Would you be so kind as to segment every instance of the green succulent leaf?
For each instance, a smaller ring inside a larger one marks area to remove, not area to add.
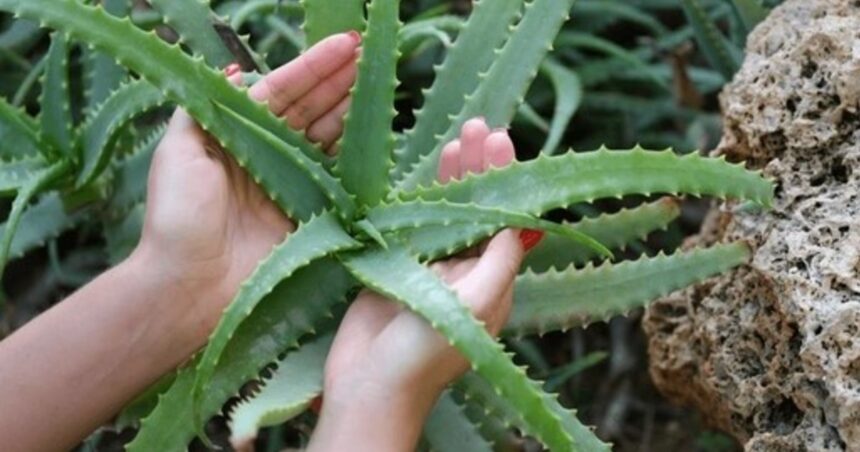
[[[150,4],[162,14],[163,22],[174,29],[180,37],[181,41],[197,54],[203,56],[208,64],[214,67],[224,67],[237,60],[225,45],[214,26],[215,17],[208,5],[208,0],[150,0]]]
[[[548,135],[541,152],[548,154],[555,154],[571,120],[582,102],[583,92],[582,84],[575,72],[567,68],[552,58],[548,58],[541,66],[541,70],[550,80],[556,93],[554,114]]]
[[[166,100],[160,90],[145,81],[139,80],[123,85],[106,99],[81,127],[80,136],[80,146],[82,150],[82,168],[79,174],[77,184],[81,186],[91,183],[108,165],[112,158],[119,133],[126,124],[139,115],[166,102]]]
[[[117,89],[128,74],[127,70],[116,62],[114,58],[106,54],[89,49],[84,49],[84,55],[83,59],[84,65],[85,94],[87,105],[86,112],[92,112]],[[117,17],[126,17],[130,11],[131,3],[127,0],[103,0],[102,5],[107,13]]]
[[[216,106],[222,123],[231,130],[224,143],[241,165],[248,168],[258,183],[278,177],[283,181],[288,180],[289,184],[280,183],[275,191],[269,194],[292,219],[304,220],[317,213],[330,201],[337,208],[337,212],[342,218],[349,219],[356,210],[352,199],[339,182],[324,169],[322,165],[309,158],[277,137],[226,106],[216,102]],[[288,160],[290,165],[273,165],[269,163]],[[278,153],[273,155],[265,155],[270,149]]]
[[[41,28],[38,22],[27,20],[19,20],[13,21],[9,27],[0,36],[0,48],[5,49],[19,53],[25,53],[38,43],[41,38],[45,34],[45,30]]]
[[[688,19],[695,32],[696,40],[711,66],[720,71],[726,80],[731,80],[740,67],[740,61],[735,51],[731,50],[731,45],[709,16],[701,0],[681,0],[681,4]]]
[[[364,10],[365,0],[301,0],[305,13],[303,27],[306,37],[307,47],[311,46],[331,35],[348,31],[362,31],[365,25]]]
[[[556,39],[556,46],[563,48],[567,47],[582,48],[594,51],[601,52],[625,62],[629,68],[645,76],[656,86],[664,90],[668,90],[669,86],[666,80],[658,74],[657,74],[641,59],[635,54],[616,44],[609,40],[589,34],[571,31],[565,31],[560,33]]]
[[[362,55],[359,60],[357,80],[353,90],[350,111],[345,120],[345,127],[335,171],[341,176],[343,186],[356,197],[360,206],[372,206],[378,204],[387,194],[390,188],[389,174],[392,163],[391,156],[396,141],[392,128],[392,122],[396,114],[394,99],[397,82],[396,73],[399,56],[397,45],[400,27],[399,12],[400,0],[372,0],[368,7],[368,27],[364,35]]]
[[[740,18],[747,32],[751,31],[757,25],[766,18],[769,12],[767,8],[763,6],[760,0],[732,0],[732,5],[736,13]]]
[[[562,271],[553,270],[542,274],[527,273],[518,277],[515,285],[514,306],[510,319],[503,332],[506,336],[520,336],[526,334],[541,334],[551,331],[568,329],[611,317],[644,305],[657,298],[706,278],[719,274],[744,263],[749,259],[751,252],[747,244],[741,242],[684,252],[669,256],[662,255],[618,264],[607,263],[599,267],[587,267],[581,271],[572,267]]]
[[[252,101],[245,92],[231,85],[221,73],[198,63],[176,46],[172,46],[136,27],[127,19],[119,19],[107,14],[101,9],[84,5],[76,0],[0,0],[0,9],[43,21],[47,25],[63,31],[104,51],[154,85],[163,90],[168,98],[182,105],[202,126],[223,143],[240,143],[252,132],[230,120],[216,105],[221,105],[282,140],[285,146],[298,148],[311,159],[321,161],[323,154],[299,133],[289,129],[264,106]],[[253,160],[263,169],[249,168],[270,195],[282,208],[289,208],[282,193],[285,177],[305,171],[294,167],[294,162],[284,157],[281,151],[267,146],[256,150],[258,156]],[[296,213],[296,219],[305,220],[314,212],[321,212],[324,206],[317,206],[313,211]],[[246,159],[236,158],[242,164],[248,164]],[[227,147],[235,152],[239,146]]]
[[[4,99],[0,98],[0,158],[5,160],[29,157],[34,157],[48,153],[40,140],[36,132],[37,126],[25,112],[12,106]]]
[[[67,174],[70,169],[70,164],[66,161],[62,161],[46,168],[40,171],[31,178],[19,191],[6,222],[3,226],[3,234],[0,240],[0,275],[3,274],[11,251],[13,239],[25,211],[31,200],[52,183],[61,177]]]
[[[404,304],[427,320],[435,329],[441,333],[470,361],[477,372],[492,382],[494,388],[505,397],[519,411],[538,439],[553,450],[566,451],[574,450],[575,444],[572,437],[562,427],[563,420],[551,410],[551,399],[540,391],[526,376],[524,372],[511,362],[500,344],[493,339],[454,293],[427,268],[422,265],[402,247],[394,245],[388,250],[371,250],[362,253],[342,256],[342,262],[358,280],[371,289]]]
[[[322,331],[331,318],[333,309],[344,302],[348,292],[356,283],[339,263],[331,259],[325,258],[310,264],[279,284],[259,305],[238,329],[224,351],[222,358],[206,388],[198,414],[207,418],[217,413],[228,399],[236,395],[245,383],[257,377],[261,368],[277,360],[279,354],[298,346],[298,340],[310,333]],[[141,427],[136,437],[127,447],[128,452],[184,452],[199,428],[193,411],[192,392],[196,376],[195,369],[199,360],[179,372],[173,385],[159,397],[158,405],[141,423]]]
[[[605,214],[592,218],[587,218],[568,226],[594,239],[610,249],[623,249],[632,242],[642,239],[650,233],[665,228],[680,215],[680,207],[677,201],[671,198],[665,198],[656,202],[645,204],[632,209],[624,209],[614,214]],[[527,255],[522,266],[536,272],[541,272],[552,268],[564,269],[572,265],[582,265],[599,256],[593,250],[580,246],[571,246],[558,236],[551,235],[546,237]]]
[[[35,158],[27,158],[5,162],[0,162],[0,196],[5,196],[14,194],[40,171],[45,168],[46,162],[41,158],[37,157]]]
[[[415,113],[416,121],[414,128],[407,132],[405,144],[398,148],[395,154],[394,180],[398,180],[419,162],[420,157],[431,152],[438,144],[438,135],[444,134],[451,126],[452,119],[462,108],[465,102],[465,97],[477,89],[486,71],[497,57],[495,50],[505,42],[509,35],[509,27],[521,12],[524,0],[483,0],[475,2],[468,21],[458,36],[441,66],[435,67],[436,75],[432,87],[424,93],[424,106]]]
[[[264,298],[271,293],[280,282],[288,278],[298,270],[318,259],[342,251],[360,248],[362,244],[352,239],[341,227],[334,214],[325,213],[300,226],[285,242],[280,245],[263,261],[259,265],[252,275],[241,285],[238,293],[225,311],[210,338],[207,346],[197,367],[194,389],[195,405],[199,405],[203,399],[212,376],[226,347],[241,324],[253,311]]]
[[[436,178],[439,156],[443,146],[458,136],[462,125],[471,118],[483,116],[489,125],[497,127],[507,125],[513,117],[533,80],[542,61],[552,47],[553,40],[567,18],[574,0],[534,0],[525,6],[525,13],[494,61],[488,72],[483,75],[475,91],[466,97],[465,103],[456,118],[448,123],[448,127],[433,144],[432,151],[424,153],[417,164],[397,185],[402,190],[411,190],[419,186],[431,183]]]
[[[23,256],[28,252],[43,246],[48,242],[81,222],[86,217],[86,212],[82,211],[67,213],[62,200],[57,193],[50,193],[45,195],[38,201],[22,212],[20,220],[20,224],[27,226],[17,230],[14,234],[8,253],[9,259],[15,259]],[[5,236],[8,225],[4,224],[0,226],[0,236]]]
[[[420,228],[428,226],[440,226],[447,227],[453,224],[484,225],[491,226],[496,230],[507,227],[543,230],[585,247],[603,257],[611,257],[612,253],[599,242],[575,229],[526,215],[506,211],[501,209],[480,207],[476,205],[452,204],[445,201],[426,202],[422,201],[411,201],[411,202],[382,205],[370,210],[366,218],[382,233],[398,232],[410,228]]]
[[[399,195],[402,200],[424,199],[429,201],[442,199],[456,203],[470,203],[530,214],[541,214],[549,210],[598,199],[637,194],[648,195],[659,193],[701,195],[750,200],[765,206],[771,205],[773,197],[773,184],[758,173],[746,170],[742,164],[731,164],[721,159],[705,158],[696,153],[680,156],[671,151],[647,151],[641,148],[624,151],[612,151],[604,148],[595,152],[569,153],[558,156],[543,156],[528,162],[517,162],[507,167],[493,169],[488,172],[444,185],[438,184]]]
[[[40,121],[41,130],[45,140],[54,151],[66,156],[72,156],[73,136],[73,122],[71,110],[68,61],[69,53],[67,39],[64,34],[57,32],[52,34],[51,44],[48,51],[47,62],[42,82],[42,87]]]
[[[109,207],[112,213],[123,212],[144,200],[147,186],[147,182],[153,155],[165,132],[167,125],[162,125],[154,130],[148,137],[143,140],[129,156],[115,163],[113,189],[109,202]]]
[[[237,450],[243,450],[255,439],[260,428],[283,423],[304,412],[315,398],[321,394],[323,389],[323,372],[324,364],[333,340],[333,335],[328,334],[316,337],[296,350],[291,352],[283,359],[278,361],[271,377],[263,380],[262,387],[247,399],[239,402],[230,415],[231,442]]]
[[[429,444],[431,450],[442,452],[452,451],[473,452],[492,452],[493,448],[489,442],[481,436],[479,431],[469,418],[465,414],[462,407],[454,400],[450,392],[446,391],[440,397],[428,418],[423,431],[424,438]]]
[[[454,391],[459,392],[466,399],[483,407],[485,413],[503,419],[506,424],[514,426],[525,434],[539,439],[539,433],[532,424],[523,418],[521,412],[508,397],[499,393],[489,381],[475,372],[469,372],[454,384]],[[611,450],[610,446],[599,439],[590,428],[583,425],[578,421],[575,411],[564,408],[555,397],[543,392],[535,382],[530,382],[534,387],[534,391],[542,393],[544,399],[549,406],[552,414],[559,419],[566,434],[573,438],[577,450],[593,452],[607,452]]]

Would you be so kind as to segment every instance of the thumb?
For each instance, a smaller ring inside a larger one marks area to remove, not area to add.
[[[458,291],[464,299],[468,301],[473,311],[481,319],[489,319],[495,311],[505,307],[499,304],[509,302],[505,297],[513,283],[521,265],[525,252],[517,231],[509,229],[499,233],[487,244],[486,249],[467,277],[460,280],[460,287]]]

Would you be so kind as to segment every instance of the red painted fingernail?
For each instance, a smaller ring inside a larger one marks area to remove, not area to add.
[[[320,395],[313,400],[310,405],[309,409],[315,413],[315,414],[319,415],[322,409],[323,397],[324,396]]]
[[[241,71],[241,66],[237,63],[232,63],[230,64],[224,68],[224,72],[227,78],[231,77],[237,73]]]
[[[545,234],[541,231],[528,229],[525,229],[520,232],[519,237],[523,246],[524,250],[527,252],[537,246],[543,238]]]
[[[348,31],[348,35],[356,42],[354,43],[360,43],[362,40],[361,34],[354,30],[349,32]]]

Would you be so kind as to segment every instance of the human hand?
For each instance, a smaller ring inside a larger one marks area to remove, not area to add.
[[[201,345],[242,282],[265,256],[296,227],[248,176],[182,109],[176,111],[154,156],[148,184],[147,207],[141,242],[130,259],[147,262],[139,267],[155,269],[159,276],[182,288],[189,303],[187,312],[198,320],[199,329],[195,336]],[[343,129],[343,117],[350,104],[349,91],[356,77],[356,58],[361,36],[354,32],[336,35],[322,41],[298,58],[267,75],[249,89],[249,95],[255,100],[267,102],[271,111],[284,119],[291,128],[305,131],[306,136],[328,152],[333,152]]]
[[[326,363],[325,374],[325,400],[320,421],[308,450],[341,450],[349,444],[350,450],[411,450],[422,428],[424,419],[445,386],[468,369],[468,361],[423,319],[378,294],[365,290],[350,307],[339,328]],[[498,334],[510,314],[514,280],[524,254],[524,247],[516,231],[504,230],[481,249],[431,265],[436,273],[452,288],[493,335]],[[438,177],[442,183],[463,177],[468,173],[480,173],[493,166],[505,166],[515,158],[514,146],[505,130],[490,131],[482,119],[474,119],[464,124],[460,139],[447,145],[441,154]],[[393,425],[397,434],[386,435]]]

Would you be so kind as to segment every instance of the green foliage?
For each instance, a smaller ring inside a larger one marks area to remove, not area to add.
[[[6,49],[33,49],[43,35],[30,19],[55,30],[41,64],[11,58],[25,81],[14,99],[27,104],[29,85],[42,73],[37,120],[7,101],[0,101],[0,195],[16,196],[0,242],[0,274],[8,256],[19,257],[81,224],[103,236],[113,263],[128,253],[138,237],[144,212],[146,172],[164,126],[145,115],[168,103],[184,108],[229,152],[299,229],[260,263],[226,310],[203,353],[134,403],[121,419],[141,427],[128,450],[183,451],[227,401],[276,360],[280,370],[231,414],[236,439],[250,438],[261,426],[283,422],[303,411],[320,389],[324,356],[344,306],[363,286],[378,291],[422,316],[470,360],[473,370],[442,398],[424,436],[432,448],[449,449],[451,444],[485,451],[512,426],[554,450],[606,450],[610,448],[510,358],[458,299],[421,261],[445,258],[474,245],[507,226],[552,232],[530,257],[517,281],[512,319],[503,334],[510,336],[558,331],[621,314],[664,294],[746,262],[750,252],[744,244],[729,244],[633,261],[610,262],[610,250],[623,249],[678,218],[678,202],[671,198],[569,223],[549,221],[562,210],[656,194],[704,196],[752,201],[767,206],[772,202],[773,184],[741,166],[695,153],[655,152],[630,143],[591,152],[560,152],[583,115],[595,119],[593,137],[630,114],[633,134],[666,134],[660,139],[689,143],[660,128],[666,123],[702,124],[708,118],[694,106],[676,109],[673,87],[688,69],[657,64],[662,53],[697,35],[714,68],[689,70],[690,90],[711,94],[737,66],[736,54],[713,20],[740,20],[748,28],[764,14],[755,2],[734,1],[732,10],[684,0],[692,26],[673,32],[639,6],[584,0],[572,9],[590,22],[584,30],[563,29],[574,0],[481,0],[465,20],[427,1],[405,26],[399,19],[412,5],[393,0],[372,0],[365,13],[363,1],[304,0],[301,7],[272,0],[216,4],[235,27],[247,28],[259,38],[252,47],[201,0],[151,1],[156,13],[129,19],[127,1],[105,0],[102,7],[75,0],[0,0],[0,10],[22,16],[0,38]],[[278,63],[288,59],[279,43],[285,40],[294,52],[335,32],[363,30],[363,51],[337,163],[226,79],[218,68],[236,60],[264,68],[257,52]],[[474,116],[483,116],[494,128],[524,122],[540,156],[442,186],[434,182],[439,151]],[[401,102],[409,94],[397,82],[424,64],[432,74],[411,128],[404,132]],[[623,20],[654,34],[652,44],[629,50],[596,33]],[[170,26],[182,44],[172,45],[142,27]],[[573,366],[548,374],[556,387],[582,368]],[[630,85],[656,95],[656,100],[623,89]],[[71,89],[78,80],[87,90],[80,100]],[[441,64],[425,55],[440,50]]]
[[[276,369],[271,378],[264,380],[262,388],[255,392],[251,399],[240,402],[231,412],[231,441],[237,449],[255,438],[260,428],[283,423],[305,411],[314,399],[322,393],[323,385],[323,367],[334,336],[330,334],[320,336],[278,361]]]

